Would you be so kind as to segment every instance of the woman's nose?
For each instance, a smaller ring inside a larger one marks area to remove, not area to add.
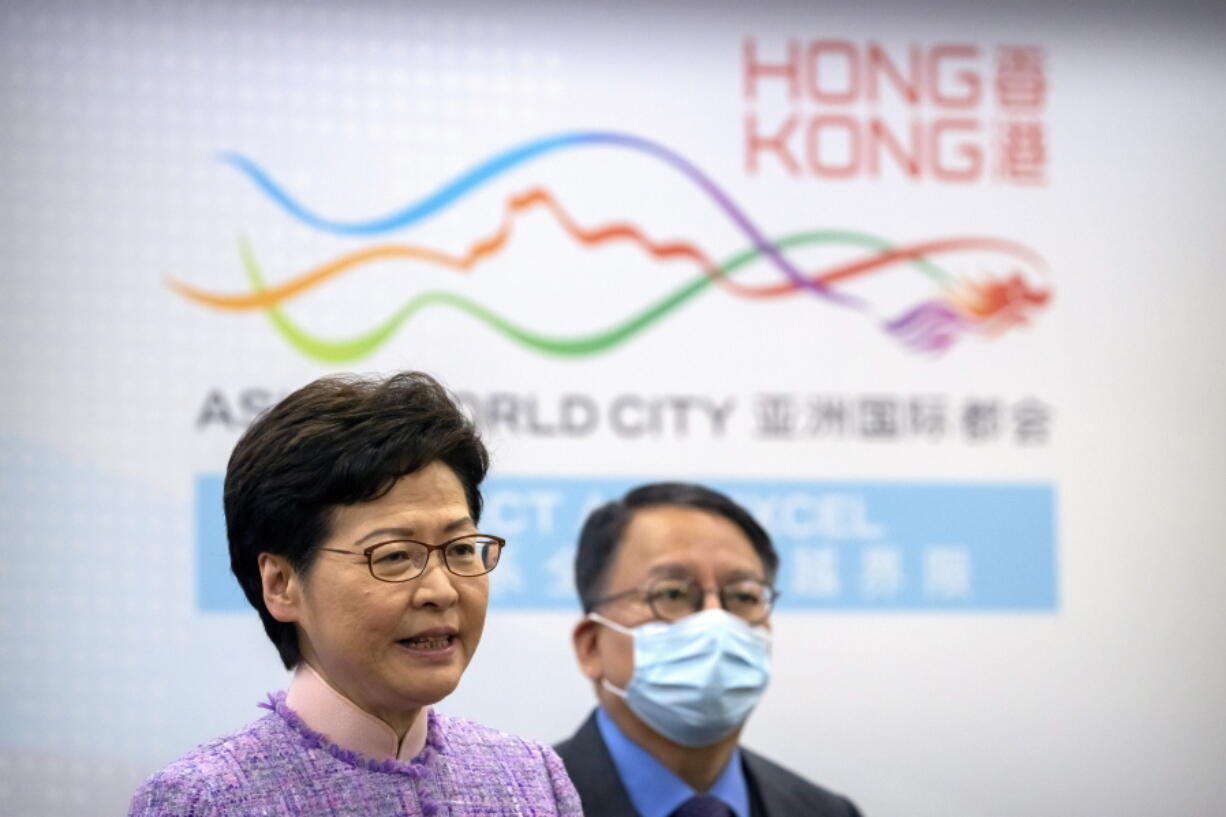
[[[428,554],[424,571],[415,581],[418,585],[414,588],[413,601],[422,607],[429,604],[445,607],[455,603],[459,595],[454,585],[455,577],[446,566],[441,552]]]

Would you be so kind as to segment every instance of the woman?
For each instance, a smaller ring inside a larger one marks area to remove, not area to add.
[[[135,794],[129,814],[156,817],[176,815],[581,815],[578,797],[553,749],[435,712],[430,707],[455,689],[481,638],[488,597],[488,574],[497,564],[504,541],[477,531],[488,456],[472,425],[439,384],[423,373],[403,373],[384,381],[337,377],[321,379],[292,394],[257,420],[237,444],[227,468],[224,499],[232,569],[287,668],[295,671],[288,692],[270,696],[267,715],[229,736],[204,744],[149,779]]]

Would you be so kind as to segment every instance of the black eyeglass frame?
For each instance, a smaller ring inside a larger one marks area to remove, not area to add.
[[[462,535],[438,544],[430,544],[416,540],[401,538],[386,540],[371,545],[359,552],[321,546],[319,550],[365,557],[370,575],[376,580],[389,583],[399,583],[413,580],[423,575],[428,567],[431,554],[435,551],[442,551],[440,557],[445,568],[451,574],[461,578],[473,578],[489,574],[500,562],[501,554],[506,545],[506,540],[501,537],[487,534],[476,533]],[[375,574],[372,555],[375,550],[386,545],[398,543],[414,544],[426,548],[427,553],[421,569],[417,574],[398,579],[383,578]],[[458,573],[449,564],[446,554],[446,548],[465,539],[481,539],[498,546],[498,558],[493,566],[479,573]]]
[[[648,606],[656,620],[672,622],[680,619],[668,619],[659,613],[650,594],[651,589],[661,582],[682,580],[701,591],[692,613],[697,613],[703,609],[708,594],[714,592],[719,596],[721,608],[733,615],[728,608],[728,602],[724,594],[731,587],[740,582],[754,582],[762,587],[767,608],[762,616],[753,620],[742,619],[753,625],[760,624],[768,619],[781,593],[776,587],[765,580],[754,577],[746,577],[734,580],[716,588],[711,588],[701,585],[697,580],[671,576],[657,576],[638,586],[593,600],[588,604],[590,611],[605,605],[638,594]]]

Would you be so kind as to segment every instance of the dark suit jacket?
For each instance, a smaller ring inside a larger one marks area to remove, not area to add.
[[[749,790],[753,817],[859,817],[859,812],[849,800],[813,784],[759,755],[741,747],[744,770]],[[555,746],[581,798],[585,817],[633,817],[637,815],[601,735],[594,712],[570,739]]]

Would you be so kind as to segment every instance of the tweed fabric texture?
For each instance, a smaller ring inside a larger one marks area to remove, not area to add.
[[[431,817],[582,817],[579,799],[557,755],[549,747],[430,710],[426,746],[413,761],[374,760],[338,746],[307,727],[285,704],[285,693],[277,693],[263,706],[273,711],[234,734],[206,743],[151,777],[138,790],[130,806],[129,817],[328,817],[333,815]]]

